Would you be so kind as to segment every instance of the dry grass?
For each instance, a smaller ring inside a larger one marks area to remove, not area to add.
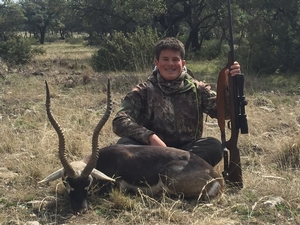
[[[95,74],[85,62],[93,50],[81,46],[78,51],[70,46],[52,44],[48,46],[46,55],[37,57],[33,64],[23,68],[18,68],[4,74],[1,79],[0,94],[0,121],[1,125],[0,162],[0,224],[24,224],[28,221],[38,221],[42,224],[188,224],[209,224],[213,225],[224,224],[299,224],[300,204],[299,152],[300,146],[300,95],[287,95],[278,91],[280,87],[272,87],[274,91],[264,92],[254,92],[256,79],[248,78],[247,83],[251,88],[251,94],[246,94],[249,103],[246,108],[249,126],[249,135],[240,135],[239,146],[242,157],[244,188],[236,193],[225,192],[223,196],[209,203],[200,203],[196,201],[171,198],[165,195],[157,198],[151,198],[140,193],[135,195],[114,190],[104,195],[97,195],[97,187],[90,192],[90,209],[87,213],[77,216],[72,215],[69,206],[68,198],[60,180],[44,185],[37,184],[38,181],[60,166],[57,154],[57,135],[46,118],[44,80],[48,81],[52,97],[52,112],[64,129],[70,161],[90,153],[92,130],[106,107],[105,83],[108,76],[112,77],[113,99],[114,103],[113,116],[117,109],[121,99],[127,91],[143,77],[128,73],[110,74]],[[100,147],[115,143],[117,137],[111,132],[111,118],[101,132],[99,139]],[[208,118],[204,135],[219,137],[219,130],[214,119]],[[76,60],[78,67],[67,66],[58,62],[65,62],[71,66]],[[62,49],[71,49],[73,54],[64,54]],[[84,76],[89,76],[89,82],[84,82]],[[257,79],[260,85],[265,80]],[[217,167],[222,172],[222,163]]]

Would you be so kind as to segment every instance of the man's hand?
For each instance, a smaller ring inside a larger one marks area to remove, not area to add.
[[[241,74],[240,66],[238,62],[235,61],[234,63],[230,68],[230,72],[231,76],[234,76],[238,74]],[[229,72],[229,69],[228,68],[225,72],[227,76]]]
[[[148,140],[150,145],[155,146],[161,146],[166,147],[166,144],[155,134],[151,134],[153,135],[150,135]]]

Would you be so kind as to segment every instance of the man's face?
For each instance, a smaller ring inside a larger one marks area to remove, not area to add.
[[[159,70],[160,75],[166,80],[175,80],[181,73],[185,64],[186,64],[186,61],[181,59],[180,51],[168,50],[161,51],[158,61],[156,58],[154,61],[158,70]]]

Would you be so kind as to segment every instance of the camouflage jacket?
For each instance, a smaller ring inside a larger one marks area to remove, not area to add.
[[[131,138],[145,144],[149,144],[148,137],[154,133],[160,137],[165,142],[167,146],[178,147],[182,146],[194,140],[201,138],[203,130],[203,113],[208,114],[211,118],[216,118],[217,114],[216,105],[216,93],[210,90],[210,86],[193,78],[185,71],[174,81],[165,81],[156,70],[148,78],[146,82],[138,85],[129,93],[125,97],[121,104],[121,107],[117,113],[113,121],[113,130],[118,136]]]

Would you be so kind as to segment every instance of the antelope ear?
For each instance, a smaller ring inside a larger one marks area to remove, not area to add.
[[[58,170],[49,175],[41,181],[37,182],[40,183],[42,183],[50,181],[53,181],[62,177],[64,173],[64,169],[62,168]]]
[[[93,169],[91,173],[92,177],[93,177],[97,179],[105,180],[115,182],[115,179],[114,179],[110,177],[109,177],[103,173],[96,169]]]

